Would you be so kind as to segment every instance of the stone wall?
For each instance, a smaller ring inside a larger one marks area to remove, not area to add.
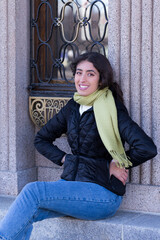
[[[28,112],[28,93],[27,89],[29,82],[29,69],[30,37],[29,30],[30,32],[29,23],[29,0],[9,0],[0,2],[0,56],[0,133],[0,194],[9,194],[16,195],[27,182],[35,180],[36,173],[35,162],[35,153],[33,145],[34,131],[34,127],[30,120]]]
[[[30,50],[29,25],[29,0],[9,0],[0,2],[0,40],[1,44],[0,51],[0,136],[0,194],[16,195],[26,183],[37,179],[46,181],[58,179],[62,171],[62,167],[58,167],[41,156],[34,149],[33,142],[36,129],[35,128],[29,117],[28,102],[28,94],[27,87],[29,83],[29,54]],[[160,46],[159,42],[160,36],[160,4],[159,0],[151,0],[135,1],[125,0],[121,1],[113,0],[109,2],[109,58],[114,70],[115,79],[120,83],[123,90],[126,105],[132,117],[154,140],[158,147],[160,153],[160,129],[159,125],[160,119],[160,97],[159,93],[160,85],[160,70],[159,66],[160,60]],[[131,170],[126,194],[121,208],[125,209],[146,211],[149,212],[160,212],[160,207],[159,203],[160,195],[160,154],[155,159]],[[70,151],[64,136],[56,141],[59,146],[67,151]]]
[[[160,2],[156,0],[131,1],[127,0],[120,1],[112,0],[109,7],[109,57],[115,72],[115,79],[120,83],[124,93],[125,102],[131,116],[154,140],[158,148],[158,152],[160,153],[160,147],[159,143],[160,139],[160,96],[159,92],[160,86],[160,69],[159,65],[160,61],[160,27],[160,17],[159,13],[160,7]],[[123,203],[123,208],[147,211],[160,212],[160,207],[159,203],[160,195],[160,155],[158,155],[154,160],[146,162],[142,166],[132,169],[130,173],[130,183],[127,187],[127,194]]]

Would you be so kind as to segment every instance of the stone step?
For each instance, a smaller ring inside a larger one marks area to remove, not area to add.
[[[40,222],[34,224],[34,228],[31,236],[31,240],[160,240],[160,214],[151,214],[139,212],[118,211],[114,217],[108,219],[96,221],[87,221],[79,220],[68,217],[57,218],[44,220]],[[0,218],[2,218],[7,211],[9,206],[13,202],[14,198],[12,197],[0,196]]]

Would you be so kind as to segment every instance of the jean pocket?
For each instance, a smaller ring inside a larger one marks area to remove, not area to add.
[[[61,178],[69,181],[73,181],[75,179],[76,171],[76,166],[77,158],[76,156],[71,154],[67,154],[65,157],[65,161],[63,165],[64,167],[63,172],[61,176]]]

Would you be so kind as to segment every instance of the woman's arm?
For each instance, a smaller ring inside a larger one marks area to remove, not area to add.
[[[48,159],[55,163],[56,164],[61,165],[63,164],[62,159],[63,157],[66,153],[58,148],[57,146],[53,144],[53,141],[55,141],[55,139],[60,137],[63,134],[67,132],[67,118],[68,110],[70,106],[70,103],[69,103],[64,107],[63,107],[59,113],[55,115],[52,119],[47,122],[47,124],[38,131],[35,138],[34,144],[38,152],[40,153]]]
[[[157,155],[157,149],[152,139],[139,127],[137,123],[136,123],[130,118],[126,109],[122,103],[119,102],[115,105],[117,105],[118,119],[118,123],[120,134],[123,142],[124,141],[125,141],[129,144],[130,148],[126,153],[133,165],[132,167],[134,167],[150,159],[151,159]]]

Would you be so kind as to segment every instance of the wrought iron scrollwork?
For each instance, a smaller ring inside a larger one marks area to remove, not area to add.
[[[80,26],[83,25],[83,19],[80,19],[80,15],[78,5],[76,4],[77,3],[71,0],[64,4],[63,8],[62,6],[62,11],[61,18],[58,19],[58,26],[62,27],[61,28],[61,31],[63,39],[66,43],[71,43],[75,42],[78,36]],[[75,35],[72,40],[67,40],[64,32],[64,28],[63,23],[65,14],[66,6],[71,5],[69,4],[73,3],[76,9],[77,13],[77,19],[78,19],[76,28],[75,29]]]
[[[45,123],[46,125],[47,121],[51,119],[55,114],[59,112],[62,107],[66,105],[66,104],[69,100],[69,98],[63,98],[49,97],[51,98],[43,97],[31,97],[30,95],[29,99],[29,103],[30,115],[32,120],[37,127],[42,127]]]
[[[33,92],[39,90],[44,89],[48,92],[53,91],[55,94],[58,90],[57,86],[59,85],[63,89],[67,83],[73,89],[73,80],[72,75],[69,69],[69,64],[74,57],[85,51],[98,51],[106,55],[107,51],[107,31],[108,21],[107,8],[108,0],[103,1],[99,0],[93,1],[87,1],[83,0],[79,1],[69,0],[71,1],[31,0],[31,80],[29,88]]]

